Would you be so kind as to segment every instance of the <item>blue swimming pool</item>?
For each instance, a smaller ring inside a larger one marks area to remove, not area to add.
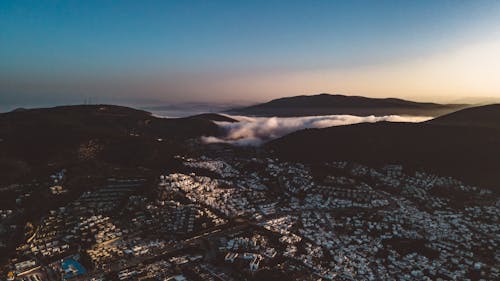
[[[64,270],[64,279],[69,279],[86,273],[86,270],[80,263],[73,259],[64,259],[61,265],[63,270]]]

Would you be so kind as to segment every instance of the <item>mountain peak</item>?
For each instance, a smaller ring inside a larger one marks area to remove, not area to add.
[[[372,98],[360,96],[351,96],[340,94],[321,93],[313,95],[304,95],[280,98],[264,103],[229,111],[231,113],[258,116],[276,116],[285,117],[300,116],[323,115],[357,115],[361,116],[378,115],[409,115],[432,116],[437,116],[451,112],[465,107],[465,105],[447,105],[432,103],[425,103],[410,101],[394,98]]]

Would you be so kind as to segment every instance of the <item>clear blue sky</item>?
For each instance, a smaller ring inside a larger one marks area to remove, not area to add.
[[[286,95],[311,94],[316,91],[383,96],[384,88],[367,78],[370,74],[391,73],[391,65],[421,67],[414,63],[457,52],[471,44],[473,50],[485,42],[494,48],[494,40],[500,36],[500,1],[273,1],[90,1],[16,1],[2,0],[0,4],[0,103],[22,105],[77,103],[88,97],[105,101],[167,102],[190,101],[259,101]],[[432,96],[431,90],[425,88],[408,95],[415,98]],[[402,89],[387,88],[386,95],[406,97]],[[492,95],[500,90],[494,84],[486,90],[481,89],[483,95]]]

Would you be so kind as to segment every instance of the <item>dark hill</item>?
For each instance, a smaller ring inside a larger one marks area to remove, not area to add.
[[[283,116],[281,117],[294,116],[325,115],[347,114],[363,116],[374,115],[409,115],[432,116],[437,116],[451,112],[465,107],[465,105],[447,105],[432,103],[422,103],[393,98],[386,98],[382,99],[357,96],[352,96],[325,94],[319,94],[319,95],[287,97],[273,100],[269,102],[239,109],[233,109],[228,113],[261,116]]]
[[[182,118],[174,119],[153,117],[149,112],[120,106],[108,105],[79,105],[25,110],[0,114],[0,168],[7,175],[14,176],[40,169],[49,165],[56,166],[70,165],[81,162],[96,164],[108,163],[112,165],[138,166],[142,165],[149,166],[162,165],[172,155],[178,153],[184,146],[186,140],[203,136],[218,135],[219,127],[211,121],[205,118]]]
[[[475,127],[486,127],[500,129],[500,104],[492,104],[483,106],[468,108],[433,119],[426,122],[432,124],[436,124],[452,126]]]
[[[486,126],[477,126],[482,123],[489,124],[493,121],[478,118],[497,110],[492,107],[483,107],[473,111],[479,120],[468,120],[475,126],[438,124],[433,122],[417,123],[368,123],[319,129],[310,129],[299,131],[266,144],[280,156],[292,160],[312,162],[334,160],[346,160],[374,164],[401,163],[412,167],[457,177],[473,183],[495,187],[500,181],[500,156],[500,130]],[[471,111],[467,110],[445,117],[441,120],[453,120],[452,116],[460,116]]]
[[[20,137],[27,135],[39,134],[51,137],[47,130],[54,134],[105,135],[119,136],[134,133],[151,136],[184,138],[198,136],[202,134],[212,134],[218,129],[210,120],[202,118],[158,118],[145,111],[120,106],[108,105],[78,105],[76,106],[65,106],[18,111],[0,114],[0,134],[15,134]]]

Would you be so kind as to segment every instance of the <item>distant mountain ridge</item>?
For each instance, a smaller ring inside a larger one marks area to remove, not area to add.
[[[234,119],[224,115],[212,113],[205,113],[201,114],[195,115],[189,117],[187,117],[192,119],[194,118],[207,120],[217,122],[227,122],[231,123],[238,122],[238,121]]]
[[[492,187],[499,192],[498,184],[500,180],[500,131],[500,105],[490,105],[465,109],[421,123],[393,123],[389,122],[369,123],[332,127],[321,129],[307,129],[295,132],[273,141],[269,142],[266,146],[274,151],[279,156],[289,160],[310,162],[343,160],[375,164],[397,163],[456,177],[473,183]]]
[[[437,116],[448,113],[467,107],[467,105],[459,104],[444,104],[415,102],[394,98],[371,98],[359,96],[349,96],[337,94],[329,94],[324,93],[316,95],[308,95],[280,98],[264,103],[242,108],[233,109],[227,112],[233,114],[237,114],[259,116],[272,116],[289,117],[319,115],[339,115],[343,114],[364,116],[375,115],[407,115],[430,116]]]

